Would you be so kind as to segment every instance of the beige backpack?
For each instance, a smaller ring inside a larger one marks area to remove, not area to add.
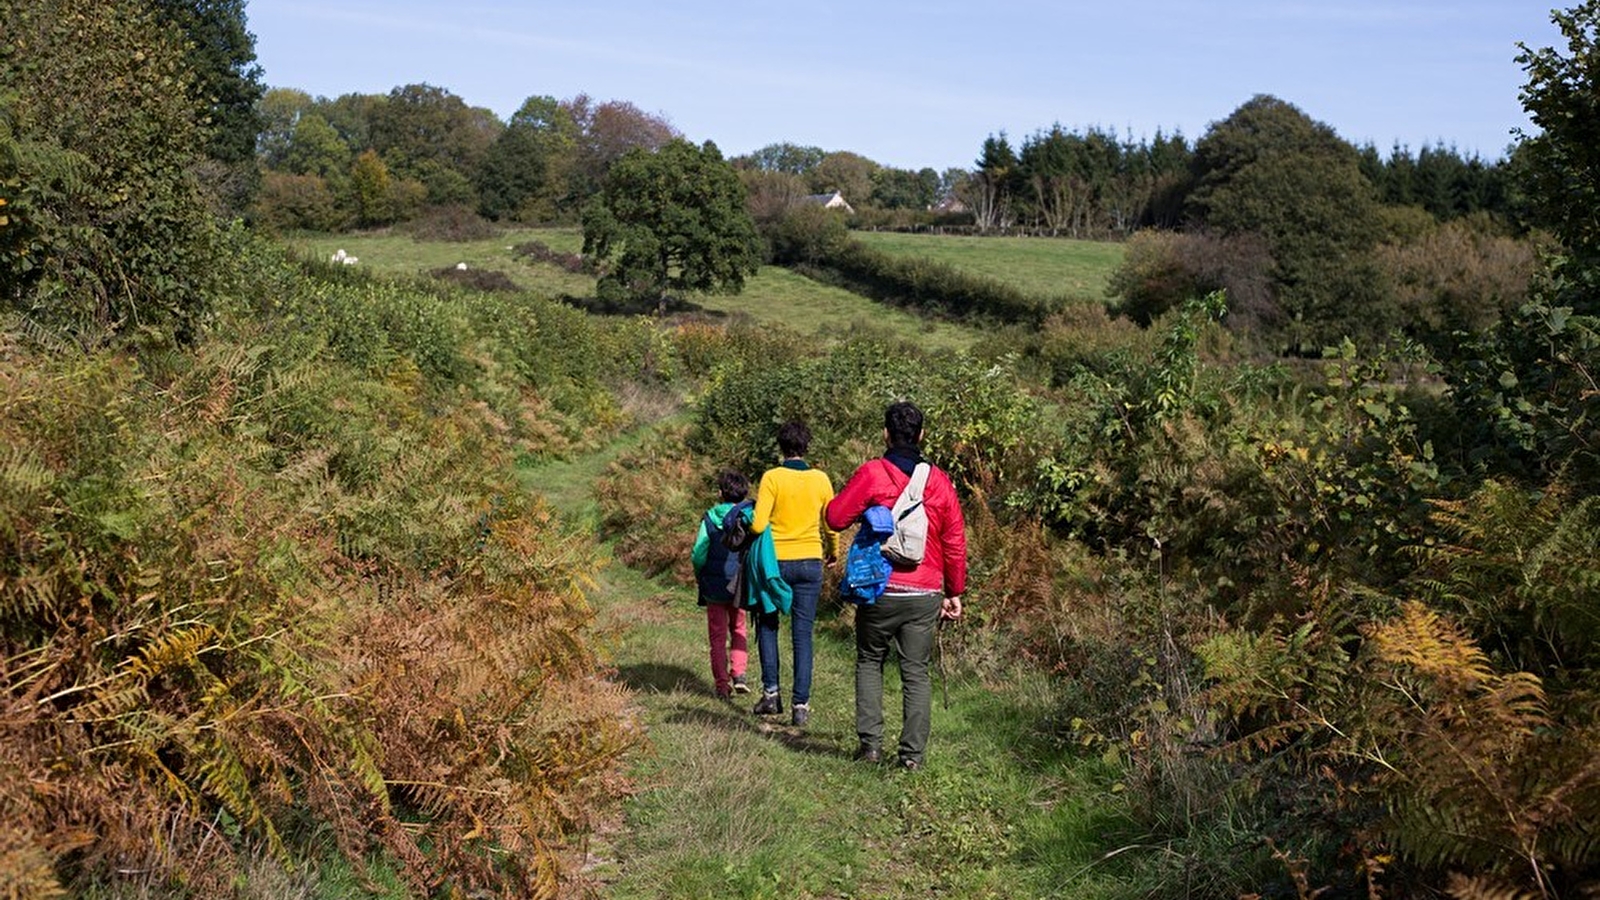
[[[926,463],[918,463],[891,510],[895,530],[883,543],[881,549],[884,557],[896,566],[917,566],[924,558],[928,527],[924,495],[931,467]]]

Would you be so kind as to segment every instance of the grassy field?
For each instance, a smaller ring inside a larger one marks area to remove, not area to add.
[[[511,248],[527,241],[538,241],[559,252],[577,252],[582,246],[581,233],[573,227],[511,230],[493,239],[468,242],[419,242],[405,234],[377,232],[360,234],[292,236],[284,241],[294,252],[316,259],[327,259],[339,248],[360,259],[357,265],[388,276],[403,277],[421,275],[464,262],[471,268],[502,271],[521,288],[545,297],[594,295],[594,278],[568,273],[556,266],[516,257]],[[815,282],[782,268],[765,266],[749,281],[741,295],[697,295],[690,300],[713,314],[747,317],[760,324],[781,326],[809,336],[823,338],[875,329],[915,338],[931,349],[960,349],[970,347],[982,334],[969,327],[932,320],[904,310],[877,305],[847,291]]]
[[[1106,301],[1105,290],[1111,273],[1123,258],[1122,244],[1054,238],[956,236],[883,232],[853,232],[851,236],[880,251],[928,258],[1015,285],[1028,294],[1044,297],[1059,297],[1098,303]]]
[[[435,270],[452,267],[464,262],[471,268],[503,272],[521,288],[545,297],[594,294],[594,280],[590,277],[568,273],[557,266],[517,257],[511,249],[527,241],[540,241],[555,251],[576,253],[581,247],[582,238],[577,228],[556,229],[520,229],[508,231],[494,238],[467,242],[419,241],[406,234],[389,231],[337,234],[299,234],[285,237],[282,242],[297,254],[326,261],[339,248],[360,261],[355,265],[391,277],[425,276]]]

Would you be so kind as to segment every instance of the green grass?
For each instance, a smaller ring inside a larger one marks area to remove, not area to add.
[[[884,306],[840,288],[825,285],[780,267],[765,266],[749,281],[742,294],[695,297],[695,302],[709,310],[748,317],[759,323],[782,326],[804,335],[827,338],[874,331],[916,340],[929,349],[969,349],[983,334],[978,330],[957,324],[933,320],[905,310]]]
[[[513,229],[491,239],[461,242],[419,241],[406,234],[392,231],[363,232],[342,234],[301,234],[284,237],[283,241],[294,253],[325,261],[339,248],[358,258],[358,267],[389,277],[427,276],[430,272],[465,262],[470,268],[502,271],[519,287],[542,296],[593,295],[594,278],[568,273],[556,266],[516,257],[511,248],[528,241],[539,241],[560,252],[577,252],[582,246],[582,236],[576,228]]]
[[[590,845],[588,878],[598,895],[613,898],[921,898],[927,896],[1121,898],[1138,894],[1125,872],[1106,859],[1109,835],[1126,831],[1111,784],[1113,772],[1098,761],[1074,758],[1041,737],[1037,725],[1050,713],[1048,677],[1023,666],[1009,667],[1003,680],[980,679],[963,660],[992,656],[978,632],[946,632],[948,709],[936,682],[933,736],[924,770],[912,774],[853,761],[853,648],[848,611],[825,599],[818,625],[811,725],[801,732],[784,718],[757,719],[750,714],[751,695],[724,702],[712,695],[703,615],[690,590],[612,563],[597,573],[593,601],[614,677],[633,691],[648,740],[633,756],[629,771],[638,788],[617,828],[597,835]],[[586,490],[609,462],[648,437],[643,429],[597,454],[525,470],[524,485],[545,496],[574,527],[593,527],[597,511]],[[898,677],[892,666],[886,673],[886,744],[898,734]],[[783,632],[783,684],[790,683],[787,620]],[[751,677],[759,672],[752,633]]]
[[[852,232],[852,236],[875,249],[894,254],[923,257],[1011,284],[1031,295],[1098,303],[1106,300],[1106,286],[1112,271],[1122,262],[1123,246],[1119,243],[1047,238],[956,236],[883,232]]]
[[[470,268],[502,271],[520,287],[542,297],[593,296],[596,285],[592,277],[567,273],[555,266],[515,257],[510,248],[534,239],[560,252],[576,252],[582,247],[582,234],[575,228],[516,229],[494,239],[468,242],[419,242],[407,235],[389,232],[296,235],[283,241],[295,252],[316,259],[327,259],[339,248],[358,258],[358,266],[389,277],[412,277],[465,262]],[[744,316],[760,324],[784,327],[805,335],[824,339],[871,330],[918,340],[929,349],[963,349],[972,346],[982,334],[972,328],[928,319],[907,311],[882,306],[844,290],[815,282],[780,267],[763,266],[738,295],[697,295],[689,299],[710,312],[730,316]]]

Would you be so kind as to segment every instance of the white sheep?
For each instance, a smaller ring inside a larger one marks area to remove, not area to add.
[[[459,271],[464,271],[468,269],[467,263],[463,262],[458,262],[455,267]]]
[[[347,257],[346,252],[342,247],[334,252],[330,258],[330,262],[339,263],[343,263]]]

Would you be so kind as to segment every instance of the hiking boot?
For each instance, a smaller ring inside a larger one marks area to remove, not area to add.
[[[807,702],[793,705],[792,716],[792,725],[796,727],[805,727],[809,721],[809,706]]]
[[[902,756],[898,758],[897,768],[906,771],[916,771],[923,767],[921,760]]]
[[[762,697],[755,705],[752,710],[753,715],[773,715],[782,713],[782,706],[777,692],[764,693]]]
[[[881,760],[881,751],[876,747],[864,743],[859,745],[854,757],[855,760],[872,764],[878,764]]]
[[[745,675],[739,675],[732,678],[732,691],[737,694],[745,694],[749,693],[749,689]]]

